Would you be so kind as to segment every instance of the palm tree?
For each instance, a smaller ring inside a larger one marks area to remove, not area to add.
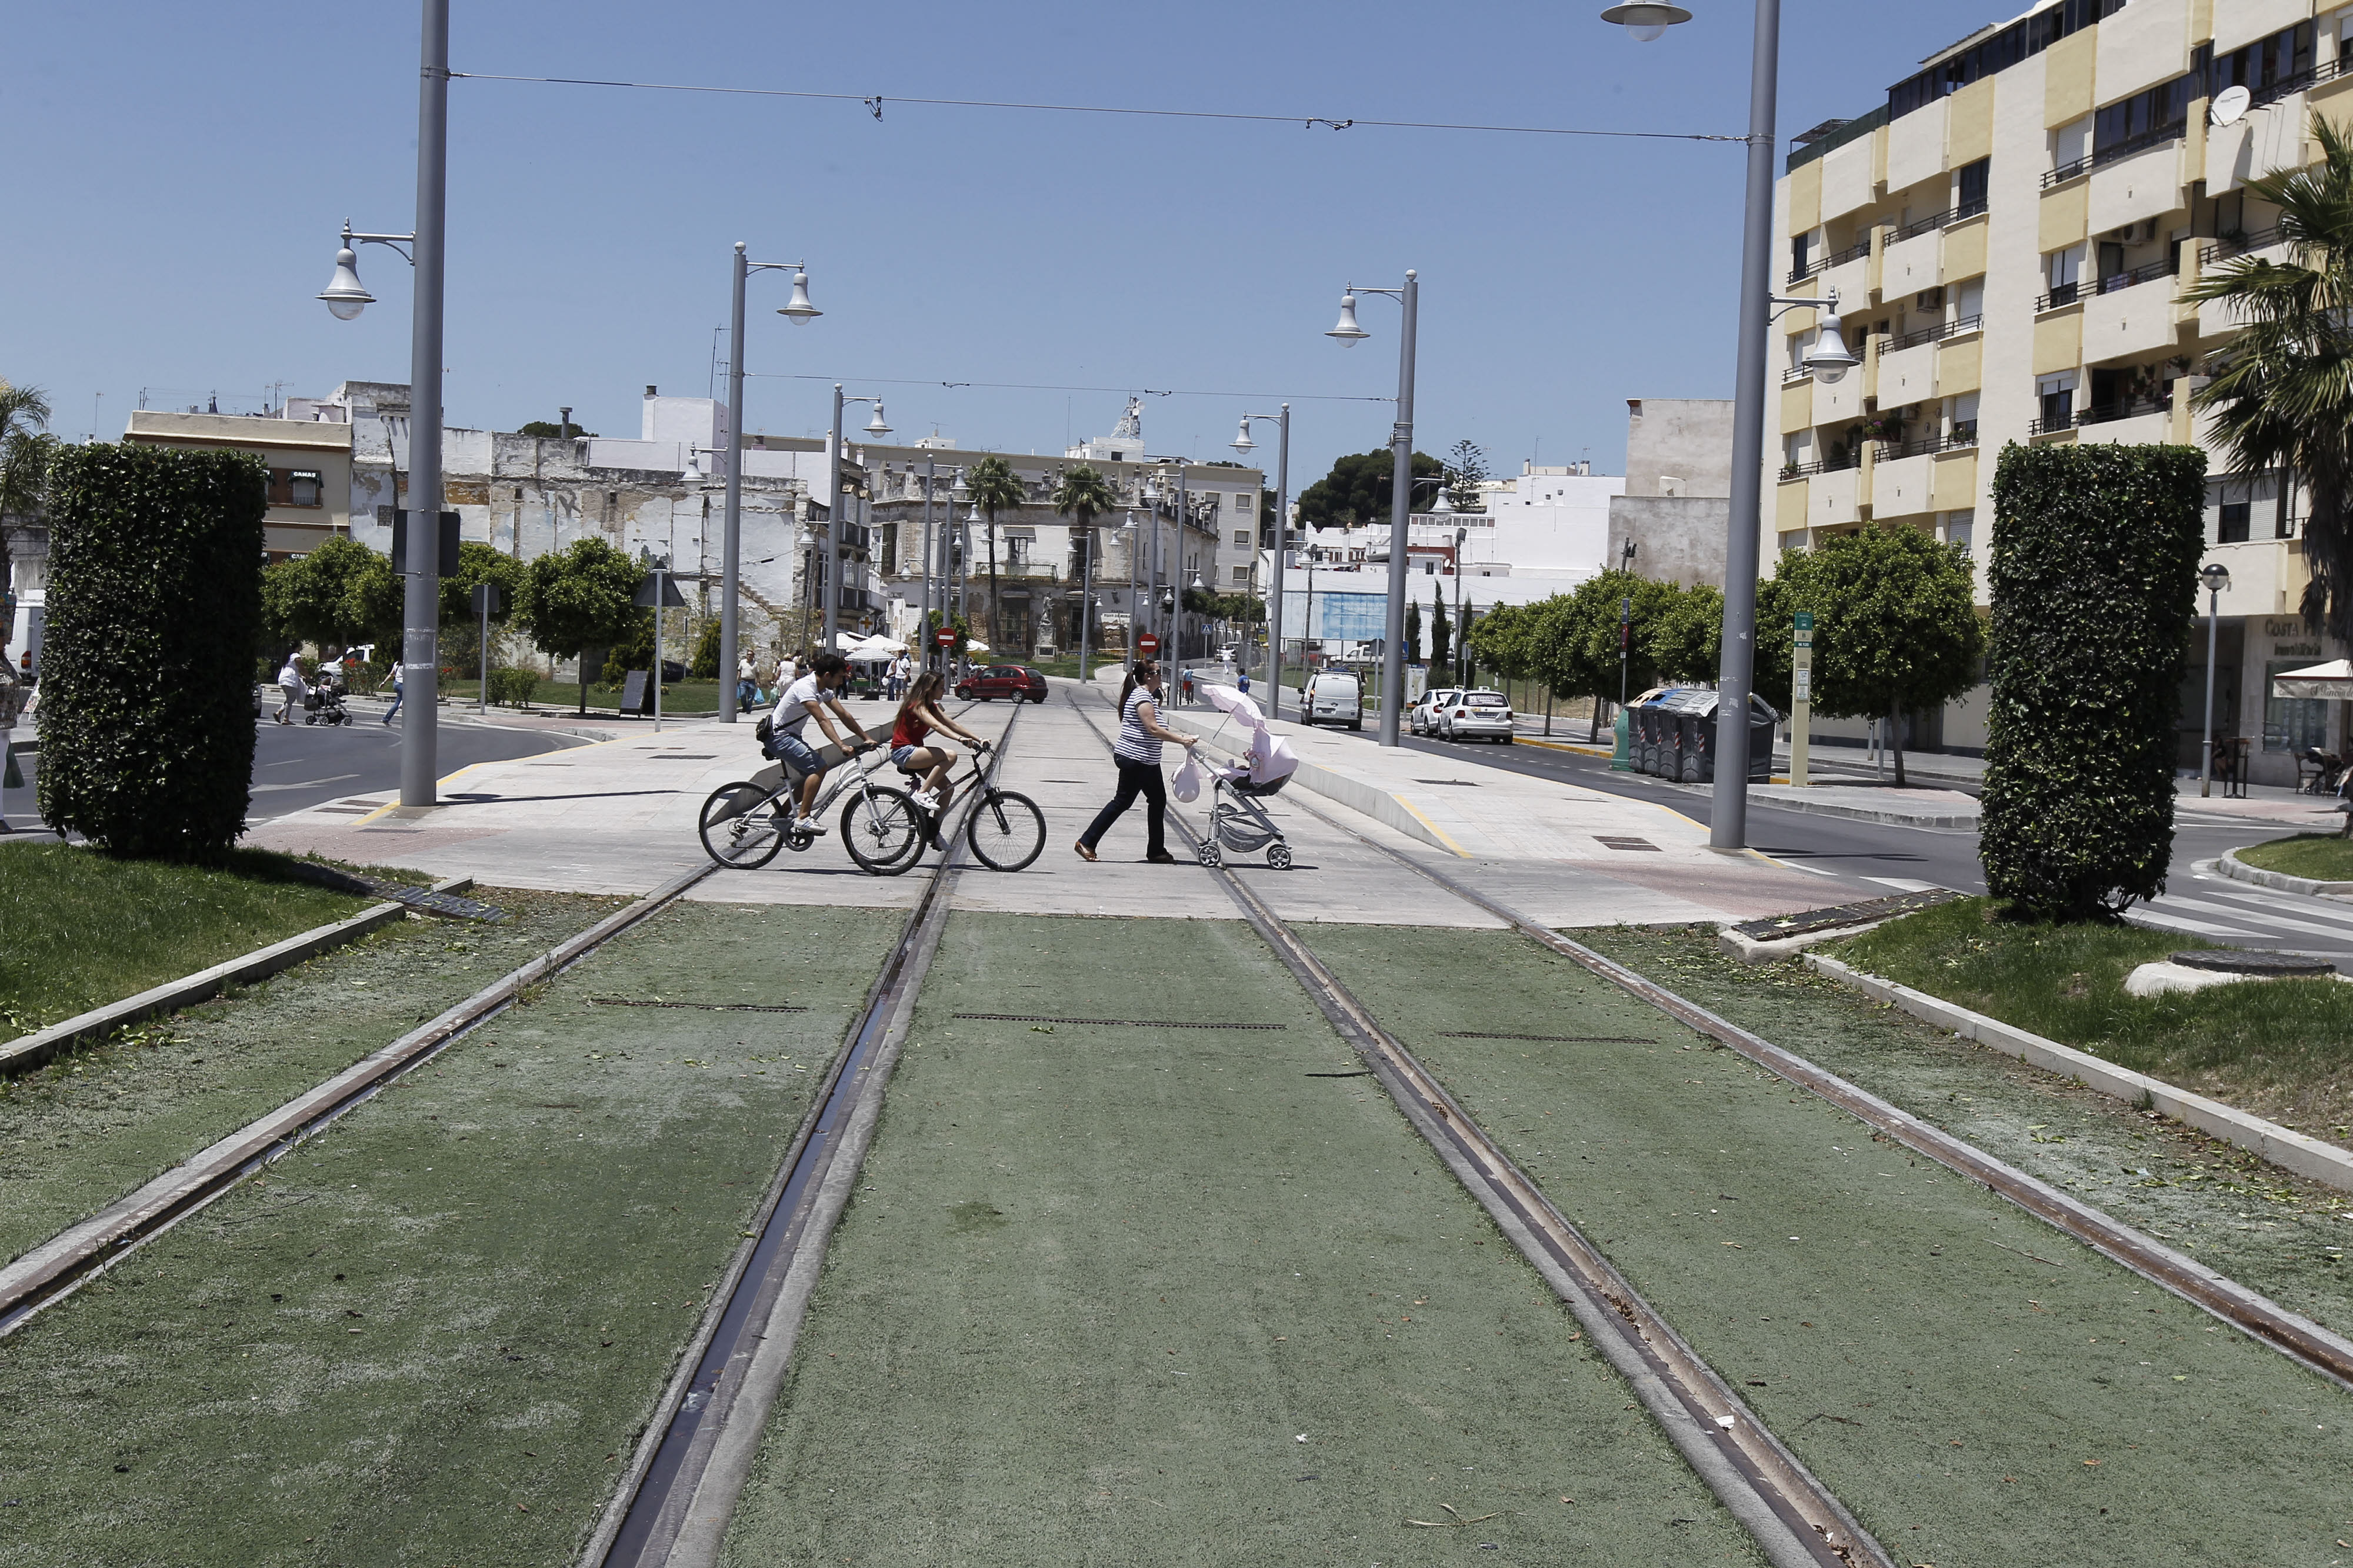
[[[11,584],[13,565],[10,541],[16,528],[26,526],[40,510],[45,495],[49,461],[58,443],[46,429],[52,410],[46,395],[37,388],[17,387],[0,380],[0,590]]]
[[[991,454],[982,458],[966,475],[966,485],[974,502],[987,512],[987,559],[989,585],[991,643],[1001,649],[1003,643],[997,575],[997,518],[1000,508],[1018,508],[1027,499],[1026,488],[1003,458]]]
[[[2353,636],[2353,138],[2315,113],[2312,127],[2322,162],[2247,182],[2247,192],[2279,209],[2278,232],[2289,253],[2284,263],[2249,257],[2220,267],[2187,292],[2188,300],[2228,303],[2240,331],[2205,361],[2211,382],[2193,395],[2193,407],[2214,415],[2214,429],[2236,475],[2252,477],[2275,468],[2302,479],[2309,500],[2303,554],[2310,573],[2299,607],[2306,622],[2341,640]]]
[[[1079,545],[1090,562],[1093,552],[1093,526],[1096,519],[1114,509],[1118,500],[1106,479],[1091,466],[1082,464],[1064,471],[1050,499],[1057,513],[1071,519],[1083,542]],[[1091,616],[1092,605],[1082,601],[1079,609],[1082,618]]]

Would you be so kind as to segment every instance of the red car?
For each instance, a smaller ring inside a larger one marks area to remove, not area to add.
[[[983,668],[955,685],[955,693],[957,698],[968,700],[990,700],[999,698],[1045,702],[1047,695],[1047,682],[1041,673],[1036,669],[1012,665],[996,665]]]

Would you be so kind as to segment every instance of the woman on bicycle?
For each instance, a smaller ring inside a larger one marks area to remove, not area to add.
[[[892,763],[906,773],[923,775],[913,795],[915,803],[935,817],[944,814],[955,794],[947,777],[959,760],[957,752],[929,740],[934,731],[958,738],[983,752],[988,743],[944,715],[937,705],[944,684],[940,673],[927,670],[914,679],[897,711],[891,740]]]

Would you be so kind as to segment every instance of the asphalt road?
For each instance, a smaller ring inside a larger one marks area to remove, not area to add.
[[[2353,973],[2353,907],[2255,888],[2194,869],[2226,850],[2290,835],[2297,829],[2201,814],[2185,802],[2177,821],[2166,895],[2130,912],[2132,922],[2234,946],[2313,953]],[[1747,819],[1751,847],[1782,863],[1824,878],[1826,905],[1934,887],[1983,894],[1985,887],[1975,831],[1905,826],[1791,811],[1751,799]],[[1526,745],[1472,744],[1406,737],[1404,746],[1432,756],[1540,776],[1658,805],[1706,826],[1712,824],[1713,799],[1707,792],[1610,770],[1607,759]],[[1360,736],[1368,744],[1377,741],[1369,726]]]
[[[268,717],[259,722],[248,824],[257,824],[332,800],[349,797],[386,798],[398,787],[403,739],[397,726],[386,727],[375,714],[360,714],[351,725],[332,727],[280,725]],[[538,754],[584,743],[578,738],[510,728],[451,721],[446,712],[438,736],[437,773],[442,777],[470,764]],[[38,822],[34,788],[38,758],[19,755],[26,787],[0,794],[0,813],[18,833],[49,837]]]

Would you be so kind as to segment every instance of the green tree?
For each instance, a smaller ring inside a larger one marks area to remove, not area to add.
[[[1450,481],[1447,488],[1451,502],[1457,511],[1471,511],[1483,509],[1483,497],[1479,486],[1490,477],[1486,456],[1482,448],[1467,438],[1457,442],[1451,450],[1444,468]]]
[[[1973,605],[1973,570],[1961,546],[1940,544],[1915,528],[1897,524],[1830,537],[1791,571],[1794,592],[1771,595],[1773,620],[1758,619],[1775,643],[1786,641],[1781,629],[1797,608],[1814,613],[1812,702],[1826,716],[1885,718],[1894,739],[1896,784],[1905,783],[1900,724],[1905,713],[1951,701],[1976,685],[1985,645],[1985,629]],[[1778,692],[1786,696],[1786,677],[1776,668]]]
[[[1095,543],[1094,528],[1096,520],[1117,506],[1117,497],[1103,475],[1088,464],[1081,464],[1063,472],[1050,499],[1057,513],[1071,520],[1074,532],[1071,578],[1075,582],[1082,578],[1084,563],[1092,560]],[[1082,600],[1078,608],[1083,614],[1089,606]]]
[[[1387,525],[1393,476],[1393,452],[1385,448],[1338,458],[1326,477],[1303,490],[1296,500],[1300,524],[1315,528]],[[1442,476],[1446,467],[1434,458],[1417,452],[1411,458],[1411,474],[1416,478]]]
[[[598,537],[581,538],[561,552],[540,556],[529,563],[516,616],[529,631],[536,647],[554,657],[579,658],[580,713],[586,714],[589,672],[588,649],[607,647],[628,637],[640,613],[632,600],[645,574],[636,561]]]
[[[1433,610],[1431,621],[1430,666],[1434,672],[1450,668],[1453,653],[1451,626],[1447,613],[1443,586],[1433,587]]]
[[[1409,600],[1407,606],[1405,636],[1409,660],[1419,659],[1421,648],[1422,619],[1419,603]],[[1430,662],[1435,668],[1435,659]]]
[[[37,388],[18,387],[0,380],[0,588],[10,583],[14,534],[33,524],[42,510],[48,472],[60,443],[46,430],[52,410],[45,394]]]
[[[2339,639],[2353,637],[2353,135],[2314,112],[2311,130],[2322,161],[2244,183],[2247,195],[2279,209],[2277,227],[2289,257],[2280,263],[2251,257],[2221,264],[2187,290],[2186,300],[2224,303],[2240,330],[2205,362],[2212,381],[2193,395],[2193,407],[2214,415],[2214,432],[2237,475],[2284,469],[2301,479],[2308,495],[2302,555],[2309,574],[2298,606],[2306,624]]]
[[[519,426],[517,434],[545,439],[556,439],[586,437],[596,438],[596,433],[585,431],[578,424],[542,421],[531,421]]]
[[[718,616],[711,616],[703,623],[695,639],[690,664],[690,673],[696,679],[716,679],[720,674],[719,664],[722,621]]]
[[[1568,595],[1556,595],[1536,607],[1540,626],[1533,639],[1532,673],[1558,698],[1586,697],[1614,701],[1641,692],[1673,676],[1659,668],[1659,628],[1671,625],[1685,592],[1678,586],[1613,569],[1587,581]],[[1619,630],[1622,605],[1631,601],[1631,627],[1621,673]],[[1594,708],[1593,733],[1599,736],[1599,700]],[[1671,637],[1665,645],[1671,652],[1677,645]]]
[[[1652,668],[1667,681],[1713,682],[1720,672],[1723,594],[1713,585],[1704,585],[1677,592],[1657,620],[1645,629],[1644,647]]]
[[[1002,457],[990,453],[975,465],[965,478],[972,501],[985,511],[987,521],[987,545],[990,608],[990,643],[1001,649],[1003,641],[997,565],[997,532],[999,510],[1018,507],[1028,499],[1024,485]]]
[[[323,541],[305,555],[269,564],[261,574],[264,614],[269,635],[277,644],[309,641],[329,651],[364,642],[398,642],[403,618],[403,584],[385,556],[345,536],[336,536]]]

